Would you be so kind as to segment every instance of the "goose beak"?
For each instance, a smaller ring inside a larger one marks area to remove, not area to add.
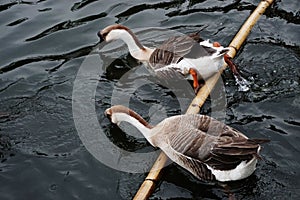
[[[106,40],[104,38],[102,35],[100,30],[97,34],[98,38],[99,36],[100,42],[100,43]]]

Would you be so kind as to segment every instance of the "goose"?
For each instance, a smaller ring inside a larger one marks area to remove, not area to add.
[[[131,56],[140,61],[145,62],[153,69],[156,75],[165,78],[171,78],[179,74],[193,81],[193,87],[196,94],[200,87],[199,80],[205,80],[218,71],[223,65],[225,61],[231,69],[237,81],[238,80],[242,80],[242,78],[237,67],[232,60],[232,59],[227,53],[229,49],[222,46],[217,42],[212,43],[208,40],[204,40],[199,36],[199,32],[187,35],[172,37],[165,41],[162,45],[157,48],[150,48],[142,45],[133,32],[126,26],[118,24],[114,24],[106,27],[98,32],[97,34],[101,42],[105,41],[108,42],[119,39],[124,41],[127,45]]]
[[[250,139],[242,133],[219,121],[206,115],[194,114],[190,114],[178,115],[166,118],[155,126],[152,126],[138,114],[132,110],[122,105],[115,105],[105,110],[105,115],[110,118],[111,122],[118,125],[122,122],[127,122],[134,126],[143,134],[146,139],[152,146],[160,148],[171,160],[190,172],[196,177],[204,181],[218,181],[223,182],[240,180],[248,177],[255,171],[257,161],[260,157],[259,153],[261,148],[260,144],[270,141],[267,139]]]

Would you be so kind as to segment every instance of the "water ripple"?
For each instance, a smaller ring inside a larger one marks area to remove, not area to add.
[[[9,26],[13,26],[23,23],[23,22],[28,20],[30,18],[25,17],[23,18],[21,18],[15,21],[8,24],[6,25]]]
[[[26,41],[32,41],[37,40],[44,37],[60,31],[69,29],[77,27],[88,22],[102,18],[108,15],[104,12],[102,12],[102,13],[94,15],[92,15],[82,18],[73,21],[69,20],[62,22],[51,27],[32,37],[25,40]]]
[[[44,55],[28,58],[20,60],[13,62],[8,65],[1,68],[0,69],[0,74],[11,71],[27,64],[44,61],[58,61],[63,60],[63,62],[57,66],[49,70],[50,71],[55,71],[61,67],[64,64],[71,59],[78,58],[87,55],[94,49],[96,45],[90,45],[92,46],[87,46],[64,54],[54,55]]]
[[[71,11],[76,11],[94,2],[98,0],[83,0],[80,2],[74,3],[74,4],[71,9]]]
[[[223,12],[225,13],[235,9],[240,11],[245,10],[251,10],[256,8],[256,6],[242,3],[240,3],[240,0],[239,0],[230,4],[220,7],[221,6],[217,6],[206,8],[188,8],[188,9],[183,11],[179,10],[173,11],[167,14],[168,17],[181,16],[188,15],[193,13],[206,12]]]
[[[120,14],[116,15],[116,17],[121,18],[130,16],[149,9],[155,9],[162,8],[167,9],[173,7],[175,7],[185,2],[186,1],[179,0],[179,1],[161,2],[154,4],[146,4],[146,3],[133,6],[129,8],[125,11],[121,12]]]
[[[16,1],[14,2],[13,2],[5,4],[0,5],[0,12],[4,11],[8,9],[17,4],[19,3]]]

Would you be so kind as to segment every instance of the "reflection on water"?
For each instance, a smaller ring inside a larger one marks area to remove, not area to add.
[[[164,39],[153,32],[149,31],[149,27],[157,27],[185,33],[194,32],[206,26],[201,35],[224,45],[228,44],[246,18],[256,6],[259,1],[133,1],[125,1],[121,2],[89,0],[65,1],[43,0],[29,1],[5,0],[0,2],[0,39],[2,47],[0,58],[0,176],[3,183],[0,187],[0,199],[72,199],[76,198],[81,199],[131,199],[144,179],[145,174],[134,174],[118,171],[108,167],[95,159],[85,148],[78,137],[72,114],[72,91],[77,72],[84,60],[90,56],[98,56],[107,63],[104,73],[97,74],[98,86],[94,101],[99,123],[110,140],[123,149],[130,151],[151,151],[149,144],[135,133],[128,135],[110,124],[102,113],[111,103],[112,90],[120,86],[118,82],[127,72],[141,66],[127,52],[123,44],[98,48],[98,39],[96,34],[101,28],[114,23],[121,23],[132,28],[141,28],[140,36],[147,46],[153,46]],[[150,199],[194,198],[219,199],[226,199],[231,195],[238,199],[296,199],[300,198],[299,185],[299,130],[300,122],[299,109],[300,105],[299,92],[300,70],[299,1],[276,1],[255,26],[245,44],[235,59],[250,85],[250,90],[246,92],[238,92],[234,78],[228,70],[222,76],[226,89],[226,123],[240,130],[250,137],[265,137],[271,139],[271,143],[265,145],[262,151],[263,159],[259,164],[256,173],[245,180],[228,184],[227,189],[218,185],[206,185],[175,164],[166,167],[160,184]],[[181,113],[178,100],[172,91],[168,88],[152,84],[140,88],[130,98],[130,106],[151,122],[156,123],[160,118]],[[211,114],[212,105],[209,100],[200,111],[205,114]]]

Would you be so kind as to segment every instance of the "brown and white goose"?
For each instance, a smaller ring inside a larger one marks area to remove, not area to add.
[[[165,78],[172,78],[174,72],[178,72],[193,81],[193,86],[196,93],[200,87],[198,81],[200,79],[205,80],[219,70],[223,65],[225,61],[231,69],[238,83],[245,81],[239,73],[236,65],[233,63],[231,58],[226,54],[229,50],[229,48],[225,48],[217,42],[211,43],[207,40],[203,40],[198,33],[182,36],[172,37],[166,41],[158,48],[148,48],[141,44],[133,32],[128,27],[119,24],[111,25],[98,32],[99,37],[101,42],[104,41],[108,42],[119,39],[123,40],[128,46],[130,54],[139,61],[146,61],[151,67],[157,75],[160,75]]]
[[[270,141],[266,139],[250,139],[240,132],[208,116],[196,114],[191,114],[179,115],[167,118],[155,126],[150,125],[139,115],[130,109],[120,105],[116,105],[106,110],[105,114],[110,118],[112,122],[118,125],[124,121],[133,125],[142,133],[152,146],[157,147],[164,151],[169,158],[190,172],[199,179],[207,181],[233,181],[243,179],[249,176],[255,171],[257,161],[259,158],[260,144]]]

